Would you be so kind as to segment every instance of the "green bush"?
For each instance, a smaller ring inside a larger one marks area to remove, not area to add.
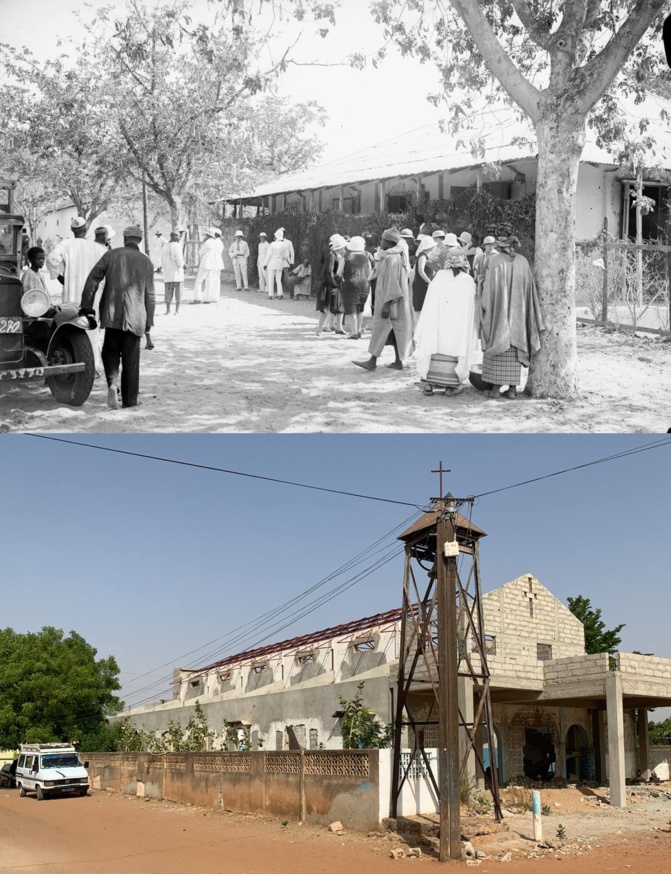
[[[289,213],[285,212],[240,219],[227,219],[220,223],[226,254],[234,238],[235,229],[243,229],[251,251],[248,268],[250,285],[258,282],[257,261],[259,234],[263,230],[271,243],[277,227],[285,227],[285,235],[293,244],[297,263],[307,258],[312,266],[312,290],[315,295],[321,282],[322,266],[321,259],[327,247],[329,237],[336,232],[348,236],[372,234],[379,240],[383,231],[394,226],[400,229],[410,227],[416,234],[419,230],[419,218],[414,211],[397,213],[380,212],[367,215],[327,211],[319,213]],[[482,239],[489,225],[504,222],[511,224],[521,243],[521,251],[533,264],[535,217],[535,194],[516,201],[501,199],[484,190],[469,189],[459,194],[454,200],[430,201],[422,207],[422,218],[457,232],[467,229]]]

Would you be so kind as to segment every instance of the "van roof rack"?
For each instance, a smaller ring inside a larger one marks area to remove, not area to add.
[[[68,752],[74,752],[75,748],[72,744],[64,743],[29,743],[27,744],[21,744],[21,752],[25,753]]]

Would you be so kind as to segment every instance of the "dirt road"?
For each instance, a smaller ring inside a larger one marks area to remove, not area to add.
[[[471,387],[456,398],[423,395],[412,359],[402,373],[385,368],[392,354],[386,350],[374,374],[353,366],[352,359],[367,358],[368,339],[354,341],[332,334],[315,335],[317,317],[313,301],[269,301],[261,292],[239,292],[224,283],[219,304],[183,306],[179,315],[164,315],[164,306],[159,303],[153,337],[156,349],[142,352],[140,408],[112,411],[106,405],[106,387],[101,377],[83,408],[58,405],[42,383],[0,384],[0,426],[10,431],[117,432],[324,432],[328,433],[461,432],[666,432],[668,426],[668,375],[671,364],[671,344],[658,338],[606,333],[599,328],[581,327],[578,332],[582,397],[572,402],[527,399],[500,401],[488,399]],[[162,284],[157,281],[157,299],[163,299]]]
[[[440,867],[435,857],[424,854],[421,859],[390,859],[390,849],[409,846],[393,834],[330,833],[327,829],[269,817],[237,815],[95,791],[88,798],[66,798],[37,802],[33,797],[19,798],[17,791],[0,790],[0,871],[48,874],[75,874],[80,871],[131,874],[285,874],[338,874],[349,871],[364,871],[368,874],[416,869],[464,871],[466,866],[459,862]],[[601,836],[595,848],[572,848],[564,855],[552,854],[541,859],[514,859],[503,867],[504,874],[550,874],[567,870],[574,874],[639,874],[668,871],[671,863],[671,832],[660,827],[650,830],[652,820],[621,831],[609,839]],[[503,863],[490,857],[479,865],[480,874],[496,874]]]

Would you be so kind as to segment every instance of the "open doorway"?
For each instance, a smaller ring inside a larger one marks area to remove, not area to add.
[[[566,776],[568,780],[584,780],[588,779],[587,768],[588,764],[587,757],[589,743],[587,734],[584,728],[577,724],[572,724],[567,732],[566,739]]]
[[[525,741],[523,751],[523,764],[524,774],[531,779],[546,782],[552,780],[556,773],[556,755],[552,727],[547,727],[525,728]]]

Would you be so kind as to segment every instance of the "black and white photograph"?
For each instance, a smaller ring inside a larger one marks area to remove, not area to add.
[[[505,868],[511,874],[647,874],[671,867],[671,657],[668,537],[671,424],[671,0],[22,0],[0,0],[0,779],[0,872],[136,874],[334,874]]]

